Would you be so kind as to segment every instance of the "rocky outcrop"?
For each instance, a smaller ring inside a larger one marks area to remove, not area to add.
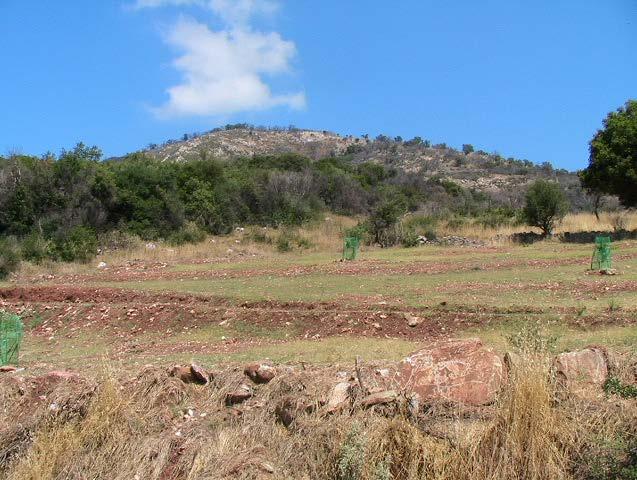
[[[503,384],[505,372],[502,359],[490,350],[484,347],[480,339],[468,339],[464,340],[447,340],[435,342],[411,354],[401,362],[397,379],[402,388],[407,392],[417,394],[424,403],[447,402],[480,405],[491,403]]]

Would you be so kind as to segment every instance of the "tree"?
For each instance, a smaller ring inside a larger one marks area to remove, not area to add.
[[[467,155],[475,151],[473,145],[469,144],[463,144],[462,146],[462,150],[465,155]]]
[[[526,195],[526,202],[523,212],[524,219],[528,225],[538,227],[542,230],[544,235],[548,235],[552,234],[554,228],[563,218],[569,210],[569,204],[564,192],[558,183],[548,181],[540,179],[534,182],[530,187]]]
[[[622,204],[627,207],[637,206],[637,100],[628,100],[624,107],[620,107],[617,111],[609,113],[603,123],[603,128],[597,131],[589,145],[589,166],[579,174],[583,187],[593,194],[603,193],[617,196]]]
[[[399,198],[387,198],[382,201],[373,212],[369,219],[369,230],[374,242],[384,248],[395,244],[398,240],[396,229],[402,214],[405,213],[405,207],[403,199]]]

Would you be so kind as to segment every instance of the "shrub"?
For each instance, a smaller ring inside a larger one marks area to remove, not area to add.
[[[338,462],[338,480],[360,480],[363,475],[363,468],[365,464],[365,439],[358,425],[354,424],[342,444]]]
[[[313,245],[311,241],[301,236],[297,233],[286,229],[279,235],[276,241],[276,247],[278,252],[284,253],[292,251],[296,246],[296,248],[305,249],[311,248]]]
[[[0,281],[8,277],[10,273],[14,272],[19,267],[20,258],[17,249],[11,240],[0,238]]]
[[[24,260],[32,262],[36,264],[40,264],[50,256],[51,247],[50,243],[39,234],[37,233],[32,233],[32,234],[24,238],[20,246],[21,255]]]
[[[249,229],[247,233],[247,239],[255,243],[264,244],[272,244],[272,238],[267,235],[267,230],[262,227],[254,227]]]
[[[173,233],[169,236],[167,240],[169,244],[177,246],[178,245],[182,245],[188,243],[201,243],[206,237],[206,232],[204,231],[195,224],[191,222],[187,222],[184,227]]]
[[[139,242],[139,238],[126,232],[119,230],[113,230],[98,236],[98,243],[100,248],[104,250],[118,250],[129,249],[135,246]]]
[[[637,398],[637,388],[636,386],[623,383],[621,380],[615,377],[609,377],[604,384],[603,388],[606,393],[620,396],[623,398]]]
[[[523,353],[545,353],[554,351],[559,337],[556,335],[547,334],[538,322],[533,322],[525,324],[520,330],[510,334],[506,338],[509,344],[515,349]]]
[[[78,226],[73,228],[65,235],[58,238],[53,241],[51,257],[67,262],[79,261],[85,263],[94,258],[97,253],[97,238],[95,232],[90,228]]]

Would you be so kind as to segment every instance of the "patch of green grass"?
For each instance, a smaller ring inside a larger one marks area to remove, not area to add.
[[[475,270],[434,274],[388,274],[348,275],[319,273],[293,276],[281,275],[248,276],[235,278],[220,278],[174,281],[156,280],[141,282],[115,282],[104,285],[146,290],[215,294],[237,300],[312,301],[345,301],[349,298],[374,297],[384,297],[415,306],[427,306],[445,301],[451,305],[475,306],[482,305],[504,307],[521,306],[546,307],[585,307],[589,312],[607,310],[609,294],[623,305],[637,305],[637,291],[629,289],[615,292],[605,292],[598,284],[629,281],[637,278],[637,262],[633,261],[635,268],[617,280],[610,280],[585,274],[585,265],[549,266],[545,268],[522,266],[492,270]],[[591,289],[576,290],[583,284],[591,284]]]
[[[547,317],[541,323],[541,331],[545,337],[555,337],[554,352],[568,351],[582,348],[588,345],[598,344],[622,351],[637,352],[637,325],[627,326],[610,326],[592,329],[578,329],[567,326],[554,317]],[[512,346],[508,339],[524,329],[525,325],[539,320],[523,316],[519,316],[486,327],[464,330],[460,335],[464,337],[480,337],[488,345],[500,352],[511,350]]]
[[[184,354],[172,355],[163,359],[179,362],[186,362],[192,359],[206,365],[228,362],[238,362],[262,360],[267,358],[277,363],[295,363],[306,362],[311,364],[354,363],[357,354],[362,361],[397,361],[418,348],[418,344],[414,342],[391,339],[336,337],[332,337],[321,340],[293,340],[288,342],[263,345],[237,352],[218,354]]]

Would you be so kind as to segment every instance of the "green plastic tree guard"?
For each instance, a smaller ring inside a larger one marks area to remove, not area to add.
[[[611,241],[610,237],[604,236],[598,236],[595,240],[595,249],[592,256],[591,265],[591,269],[601,270],[612,269],[612,258]]]
[[[0,366],[5,365],[17,365],[19,358],[19,351],[21,342],[23,335],[23,324],[19,316],[0,311]]]
[[[357,258],[359,250],[360,242],[359,238],[355,237],[347,237],[344,239],[343,258],[345,260],[354,260]]]

